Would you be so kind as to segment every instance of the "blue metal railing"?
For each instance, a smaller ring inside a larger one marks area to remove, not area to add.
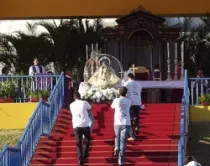
[[[58,114],[64,102],[64,74],[62,73],[59,77],[55,86],[49,98],[47,103],[42,101],[42,99],[41,98],[26,128],[19,141],[18,142],[17,148],[11,148],[7,146],[5,146],[3,150],[0,154],[0,166],[28,166],[39,141],[42,136],[50,136],[51,131],[56,120]]]
[[[187,70],[185,70],[184,81],[184,88],[182,100],[181,117],[181,126],[180,131],[181,133],[179,142],[178,147],[178,166],[182,166],[183,164],[184,159],[185,155],[186,145],[186,138],[188,127],[188,117],[189,101],[189,94],[188,81],[188,77]]]
[[[59,77],[59,75],[41,74],[32,76],[26,75],[20,75],[4,76],[0,76],[0,92],[2,89],[3,85],[9,82],[13,84],[15,86],[15,90],[16,92],[14,96],[7,96],[7,94],[4,94],[0,93],[0,95],[4,95],[2,96],[0,96],[2,98],[14,98],[14,101],[17,102],[28,102],[31,94],[31,92],[37,91],[37,90],[41,92],[42,91],[52,91],[57,82]]]
[[[189,78],[188,81],[189,79],[190,93],[190,104],[193,105],[197,105],[201,104],[199,102],[199,97],[203,94],[210,93],[210,78]]]

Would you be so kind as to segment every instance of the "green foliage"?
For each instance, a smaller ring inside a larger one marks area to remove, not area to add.
[[[17,96],[16,87],[15,83],[13,82],[11,81],[13,80],[8,80],[4,82],[0,82],[0,97],[5,98],[15,98]]]
[[[30,94],[30,98],[48,98],[50,94],[50,91],[48,90],[38,90],[34,91],[31,91]]]
[[[50,94],[50,90],[42,90],[41,95],[42,93],[42,98],[48,98]]]
[[[192,19],[194,18],[185,18],[183,30],[183,32],[180,38],[181,41],[184,41],[185,45],[185,66],[189,71],[190,75],[195,76],[198,69],[203,69],[205,74],[206,75],[210,75],[210,69],[209,71],[210,61],[210,24],[208,15],[206,18],[200,18],[203,20],[204,24],[199,26],[195,28],[192,27]]]
[[[200,104],[203,102],[207,102],[205,103],[210,104],[210,94],[201,94],[203,95],[199,96],[198,100]]]
[[[102,41],[100,36],[101,30],[103,27],[102,22],[100,19],[96,19],[93,24],[89,24],[89,20],[85,20],[84,24],[81,19],[72,19],[70,20],[60,20],[59,25],[57,25],[55,21],[52,23],[44,21],[40,22],[36,24],[43,27],[49,32],[47,33],[43,33],[42,35],[53,43],[53,48],[51,56],[52,59],[55,63],[57,71],[62,71],[67,67],[72,69],[76,67],[76,68],[83,69],[85,61],[86,61],[85,56],[85,45],[89,45],[93,43],[97,43],[102,44]]]
[[[42,65],[46,65],[50,62],[54,62],[56,69],[56,73],[60,73],[60,71],[64,71],[65,68],[77,68],[80,73],[83,70],[85,61],[85,45],[89,45],[89,46],[93,43],[99,43],[99,48],[103,43],[100,36],[103,25],[101,19],[95,19],[92,25],[88,20],[83,21],[82,19],[70,19],[68,20],[59,20],[59,23],[46,21],[43,21],[32,24],[27,23],[27,27],[30,32],[26,34],[25,32],[19,31],[12,34],[14,35],[0,35],[0,45],[1,49],[0,56],[0,61],[1,61],[10,67],[12,63],[15,68],[17,73],[21,73],[28,74],[28,70],[32,63],[34,56],[38,56]],[[46,29],[46,32],[40,34],[36,33],[36,29],[39,25]]]

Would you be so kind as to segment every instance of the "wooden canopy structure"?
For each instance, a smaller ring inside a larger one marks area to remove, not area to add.
[[[116,17],[123,16],[129,14],[132,10],[141,5],[151,11],[155,15],[168,15],[206,15],[207,12],[210,12],[210,0],[171,0],[173,1],[167,0],[107,0],[58,0],[22,0],[2,0],[1,2],[0,19],[29,19],[46,18],[69,17]]]
[[[167,64],[168,60],[167,47],[166,47],[169,42],[171,46],[170,49],[171,55],[170,59],[174,62],[175,50],[174,46],[177,41],[180,35],[181,27],[168,27],[166,20],[162,17],[153,14],[142,6],[134,12],[126,16],[124,16],[116,20],[118,25],[114,28],[107,28],[103,30],[102,35],[104,42],[104,53],[110,54],[114,56],[122,62],[123,66],[127,68],[131,64],[135,64],[135,66],[143,66],[152,71],[154,70],[154,67],[158,65],[161,71],[165,80],[167,76]],[[169,70],[173,72],[175,70]],[[180,49],[177,51],[180,52]]]

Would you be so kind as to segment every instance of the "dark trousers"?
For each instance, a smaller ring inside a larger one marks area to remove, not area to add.
[[[141,108],[139,107],[141,106],[136,105],[132,105],[130,108],[130,113],[131,121],[135,122],[133,123],[135,124],[131,123],[135,126],[132,127],[137,128],[139,128],[139,113]]]
[[[78,160],[82,163],[83,163],[85,158],[88,156],[90,141],[91,136],[90,135],[90,127],[78,127],[74,129],[75,136],[76,138],[77,146]],[[84,149],[84,153],[82,153],[82,144],[83,134],[85,138],[84,139],[85,145]]]
[[[130,137],[135,138],[135,134],[134,134],[133,130],[137,130],[138,132],[139,126],[139,113],[141,108],[139,108],[141,107],[137,105],[133,105],[130,107],[130,111],[131,125],[130,131],[129,133]]]

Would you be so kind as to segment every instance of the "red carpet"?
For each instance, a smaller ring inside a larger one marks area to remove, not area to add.
[[[140,114],[140,133],[137,137],[137,141],[128,141],[125,158],[127,166],[177,166],[178,144],[178,140],[180,132],[180,104],[148,104]],[[77,165],[78,161],[77,160],[76,144],[71,123],[70,111],[63,109],[61,112],[53,129],[51,138],[42,138],[36,150],[30,165],[33,166],[66,166]],[[113,155],[114,143],[113,114],[113,110],[109,108],[107,104],[96,104],[93,109],[95,120],[95,124],[92,136],[93,138],[90,149],[90,155],[85,165],[96,166],[104,165],[113,166],[117,165],[117,159]]]

